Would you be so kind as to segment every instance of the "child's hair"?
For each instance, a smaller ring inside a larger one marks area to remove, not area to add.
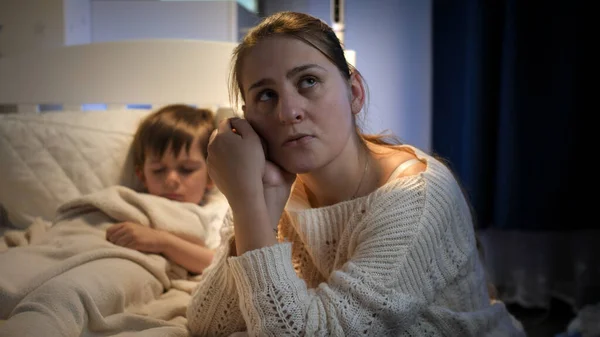
[[[197,108],[183,104],[172,104],[167,105],[152,113],[143,119],[138,128],[134,137],[133,143],[134,165],[136,169],[141,169],[149,152],[161,158],[170,145],[172,151],[177,155],[184,147],[188,154],[194,140],[198,142],[205,159],[207,155],[207,149],[210,135],[215,128],[214,116],[210,110]]]

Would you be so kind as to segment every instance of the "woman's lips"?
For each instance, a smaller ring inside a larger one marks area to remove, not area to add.
[[[283,147],[290,147],[301,146],[306,144],[313,140],[315,138],[314,136],[306,135],[300,135],[296,137],[293,137],[285,142],[283,145],[285,146]]]

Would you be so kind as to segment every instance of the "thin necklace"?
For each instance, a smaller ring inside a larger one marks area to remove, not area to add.
[[[364,179],[368,170],[369,157],[365,150],[366,159],[365,160],[365,165],[361,179],[358,186],[351,199],[351,200],[356,198],[361,186]]]

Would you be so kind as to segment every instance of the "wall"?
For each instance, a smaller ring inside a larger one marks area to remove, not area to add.
[[[21,53],[40,51],[47,48],[69,45],[89,43],[91,39],[91,0],[0,0],[0,23],[3,27],[0,33],[0,56],[17,55]]]
[[[63,45],[64,41],[63,0],[0,0],[0,24],[3,28],[0,32],[0,53],[1,57],[20,54],[20,53],[40,50],[50,47],[57,47]]]
[[[370,104],[368,108],[366,124],[369,126],[366,131],[379,132],[389,128],[404,141],[429,151],[431,147],[431,89],[432,85],[431,40],[431,22],[432,0],[345,0],[345,44],[347,49],[355,50],[357,67],[366,79],[370,93]],[[273,0],[266,0],[264,8],[267,15],[279,10],[291,10],[305,12],[320,18],[331,24],[330,11],[330,1],[314,0],[285,1]]]
[[[227,41],[236,41],[238,37],[237,26],[237,3],[233,1],[139,1],[132,0],[127,1],[93,0],[92,5],[92,41],[97,42],[153,38],[151,39],[168,38],[197,39]]]
[[[238,38],[238,42],[242,39],[250,28],[254,27],[261,19],[253,12],[251,12],[243,6],[239,5],[237,7],[237,16]]]
[[[431,0],[345,0],[346,33],[345,37],[346,47],[356,51],[356,60],[358,68],[365,77],[370,91],[370,103],[367,114],[367,131],[374,132],[390,129],[403,140],[427,150],[431,148],[431,79],[432,75],[431,56]],[[226,24],[228,18],[235,18],[236,3],[224,1],[217,4],[213,1],[187,2],[167,2],[123,0],[119,1],[93,0],[91,4],[92,13],[91,38],[93,42],[134,38],[187,38],[224,40],[231,41],[238,38],[238,22]],[[0,34],[0,53],[6,55],[86,41],[85,25],[69,12],[85,14],[85,5],[75,0],[65,0],[66,9],[62,0],[0,0],[0,22],[4,27]],[[320,0],[266,0],[263,7],[266,14],[281,10],[296,10],[314,15],[330,23],[330,1]],[[244,13],[239,16],[240,24],[248,24],[250,20]],[[204,5],[216,6],[209,9],[200,9]],[[67,21],[63,20],[63,12],[67,13]]]
[[[367,2],[359,0],[347,0],[346,5],[346,44],[348,48],[356,50],[358,67],[368,81],[371,97],[369,123],[375,132],[389,127],[403,140],[427,150],[431,148],[431,82],[432,78],[431,43],[431,14],[432,6],[430,0],[379,0]]]
[[[91,0],[63,0],[64,22],[64,45],[73,45],[90,43],[92,41],[91,34],[92,25],[91,22]]]
[[[292,11],[309,13],[308,6],[308,0],[263,0],[262,7],[262,11],[267,15],[277,12],[282,11]],[[329,2],[327,1],[322,1],[323,2]]]

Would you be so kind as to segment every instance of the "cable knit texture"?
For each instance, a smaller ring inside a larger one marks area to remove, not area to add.
[[[233,234],[232,216],[227,216],[228,223],[222,233],[224,241],[194,294],[188,310],[188,323],[191,331],[198,336],[225,336],[237,331],[245,331],[252,336],[525,336],[521,326],[508,312],[503,303],[489,301],[484,272],[477,250],[469,208],[453,175],[442,163],[412,147],[404,146],[427,164],[427,170],[417,175],[393,179],[367,196],[322,208],[309,208],[303,188],[294,188],[285,213],[279,225],[279,244],[248,252],[238,257],[230,257]]]

